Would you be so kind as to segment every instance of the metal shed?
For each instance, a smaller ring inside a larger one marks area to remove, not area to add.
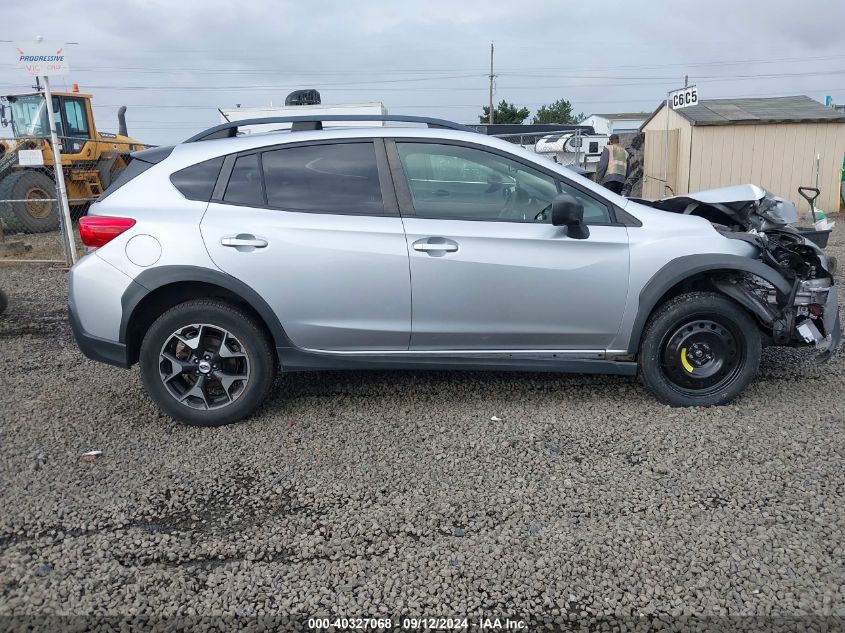
[[[653,198],[730,185],[748,183],[758,184],[780,196],[798,202],[805,213],[808,205],[796,194],[799,186],[815,186],[818,160],[818,185],[822,193],[816,205],[822,210],[835,211],[840,209],[843,157],[845,153],[845,115],[823,105],[807,96],[800,95],[787,97],[702,100],[697,105],[668,112],[668,137],[665,101],[643,124],[641,130],[645,132],[645,147],[643,197]]]

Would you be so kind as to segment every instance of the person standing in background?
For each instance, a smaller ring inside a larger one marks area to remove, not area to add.
[[[629,171],[629,154],[619,143],[619,138],[617,134],[611,134],[608,143],[602,151],[596,174],[596,181],[614,193],[621,194],[625,182]]]

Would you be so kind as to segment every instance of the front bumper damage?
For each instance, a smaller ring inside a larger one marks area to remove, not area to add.
[[[823,312],[821,318],[824,334],[812,319],[805,319],[796,326],[796,330],[805,343],[814,345],[816,349],[824,354],[824,358],[829,358],[838,348],[841,341],[841,328],[838,304],[838,292],[836,287],[830,285],[823,306]]]
[[[772,270],[776,284],[751,274],[725,274],[712,280],[718,290],[734,299],[755,315],[775,345],[814,346],[825,358],[836,351],[840,343],[841,333],[837,290],[833,284],[834,263],[824,251],[793,226],[799,219],[795,204],[751,184],[726,187],[650,201],[642,200],[637,201],[667,212],[692,215],[707,219],[727,238],[745,241],[758,248],[757,258]]]
[[[792,288],[788,292],[777,288],[762,278],[749,274],[739,274],[715,278],[713,283],[717,290],[734,299],[757,317],[764,329],[770,333],[771,344],[787,346],[812,346],[822,354],[820,358],[827,359],[838,349],[841,341],[841,328],[839,312],[838,289],[832,284],[832,276],[825,274],[807,279],[794,277],[788,280],[784,278],[786,288]]]

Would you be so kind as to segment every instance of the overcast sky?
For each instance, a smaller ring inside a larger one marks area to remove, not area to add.
[[[98,128],[115,132],[117,107],[125,103],[130,134],[145,143],[174,143],[220,121],[217,107],[281,104],[292,89],[317,88],[326,104],[383,101],[391,114],[418,114],[475,123],[487,100],[490,40],[495,40],[496,103],[502,98],[535,112],[540,105],[565,97],[582,113],[654,110],[667,91],[682,85],[685,72],[699,88],[700,98],[799,94],[845,102],[845,3],[841,0],[712,0],[700,2],[654,0],[579,2],[516,0],[333,1],[244,0],[4,0],[0,52],[0,91],[5,95],[29,90],[32,81],[17,67],[13,43],[36,37],[79,44],[67,46],[72,74],[53,80],[57,89],[77,82],[81,90],[94,93]]]

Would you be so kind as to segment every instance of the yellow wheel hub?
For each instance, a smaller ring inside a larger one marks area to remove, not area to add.
[[[687,358],[687,348],[681,348],[681,363],[684,369],[691,374],[693,373],[694,369],[692,365],[689,362]]]
[[[40,219],[48,217],[52,211],[52,204],[49,193],[40,187],[35,186],[29,189],[26,193],[24,197],[26,201],[25,206],[27,213],[33,217]]]

